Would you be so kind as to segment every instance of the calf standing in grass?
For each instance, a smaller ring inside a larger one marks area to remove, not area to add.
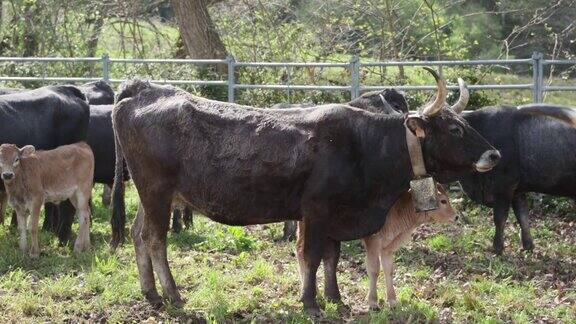
[[[81,142],[73,144],[61,146],[56,149],[36,152],[34,146],[27,145],[20,149],[15,144],[0,144],[0,159],[1,177],[4,183],[10,204],[17,213],[17,221],[20,234],[20,248],[25,254],[28,249],[26,234],[29,212],[31,216],[30,226],[32,243],[29,253],[32,258],[37,258],[40,253],[38,242],[38,226],[41,207],[46,202],[57,203],[69,199],[75,208],[80,222],[80,228],[74,246],[74,252],[78,253],[90,248],[89,228],[90,224],[90,201],[93,182],[94,164],[94,157],[91,149],[86,143]]]
[[[391,306],[396,303],[396,298],[393,283],[393,253],[410,240],[412,232],[419,226],[425,223],[450,221],[456,219],[457,215],[451,206],[449,198],[442,186],[438,184],[438,197],[440,202],[438,210],[426,212],[416,212],[413,203],[411,193],[407,192],[400,197],[393,206],[388,214],[384,225],[381,230],[374,234],[363,239],[362,240],[365,247],[367,256],[366,261],[370,287],[369,288],[368,301],[370,309],[374,310],[378,310],[377,281],[381,265],[385,274],[387,293],[387,299]]]

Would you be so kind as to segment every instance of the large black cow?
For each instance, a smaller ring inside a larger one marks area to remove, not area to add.
[[[49,86],[33,90],[8,94],[0,96],[0,122],[3,126],[0,130],[0,143],[12,143],[18,146],[33,145],[39,149],[53,149],[59,146],[86,140],[89,120],[89,106],[83,93],[77,88],[73,86]],[[61,225],[54,229],[59,235],[60,241],[65,243],[69,238],[70,223],[74,214],[72,205],[68,202],[63,202],[59,213],[50,205],[46,205],[46,213],[50,215],[48,222],[52,226]]]
[[[194,96],[174,87],[153,87],[145,82],[133,81],[121,86],[113,116],[117,153],[114,198],[123,191],[123,156],[142,201],[132,230],[142,291],[152,303],[158,304],[162,302],[155,286],[153,268],[159,277],[161,285],[167,297],[176,304],[182,303],[166,259],[166,237],[173,200],[183,201],[213,220],[230,225],[247,225],[302,219],[301,235],[298,239],[298,257],[302,282],[302,300],[306,309],[313,314],[319,311],[316,301],[316,272],[323,259],[326,272],[325,296],[339,302],[340,295],[336,280],[336,269],[340,252],[340,242],[368,236],[382,227],[388,210],[399,196],[406,191],[413,176],[405,137],[408,131],[420,137],[426,166],[430,172],[475,170],[488,172],[497,162],[500,154],[446,105],[446,85],[434,72],[438,85],[436,100],[423,108],[421,115],[393,116],[372,113],[345,105],[283,110],[261,109],[214,101]]]
[[[504,227],[511,205],[520,226],[523,248],[527,250],[533,249],[534,245],[529,229],[527,192],[536,192],[576,199],[576,189],[573,185],[576,181],[576,128],[576,110],[573,108],[547,104],[530,104],[518,107],[510,106],[487,107],[471,112],[464,112],[463,116],[471,126],[500,151],[502,157],[497,167],[486,173],[465,172],[458,175],[443,175],[439,177],[445,181],[458,179],[467,195],[475,202],[493,208],[495,231],[493,246],[496,253],[501,254],[504,248]],[[469,93],[460,79],[461,102],[454,107],[460,113],[468,103]],[[384,113],[387,108],[383,101],[374,100],[364,102],[356,107],[373,110],[382,107]]]
[[[570,125],[576,125],[576,114],[572,108],[543,104],[536,104],[517,107],[509,106],[487,107],[463,114],[470,125],[480,133],[502,153],[502,159],[498,166],[489,172],[481,174],[462,174],[458,179],[467,195],[474,201],[493,208],[495,231],[493,246],[495,253],[502,254],[504,247],[504,228],[511,205],[521,229],[522,244],[524,249],[531,250],[534,246],[529,227],[526,193],[533,192],[576,198],[576,129]],[[564,122],[543,116],[533,116],[533,112],[566,120]]]

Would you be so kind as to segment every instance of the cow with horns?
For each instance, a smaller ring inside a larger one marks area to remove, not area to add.
[[[574,186],[576,179],[576,157],[572,149],[576,147],[576,113],[573,108],[547,104],[532,104],[517,107],[511,106],[487,107],[463,114],[464,119],[502,153],[502,159],[498,166],[491,171],[483,174],[469,173],[442,175],[443,180],[459,180],[465,193],[475,202],[493,208],[495,231],[493,242],[493,248],[496,254],[501,254],[504,249],[504,228],[511,206],[521,229],[522,246],[526,250],[531,250],[534,246],[529,226],[527,192],[535,192],[576,199],[576,190]]]
[[[180,89],[168,86],[151,88],[151,84],[137,80],[126,83],[120,87],[113,115],[117,154],[114,198],[123,192],[123,156],[141,199],[132,231],[136,252],[142,292],[154,304],[163,303],[155,287],[153,268],[166,295],[175,305],[182,303],[168,264],[166,246],[170,210],[174,200],[183,201],[216,222],[232,225],[262,224],[290,220],[302,220],[297,252],[302,283],[302,301],[306,310],[313,314],[319,312],[316,296],[316,273],[321,261],[325,263],[325,297],[336,302],[341,300],[336,278],[341,241],[357,239],[373,234],[383,226],[387,213],[397,199],[407,191],[413,175],[406,140],[407,131],[420,137],[426,168],[433,175],[439,172],[474,170],[483,172],[495,167],[500,157],[499,153],[446,104],[447,89],[444,80],[429,69],[436,79],[438,90],[434,101],[424,107],[420,115],[394,116],[372,113],[345,105],[284,110],[267,110],[214,101],[192,95]]]
[[[574,108],[548,104],[530,104],[517,107],[511,106],[502,106],[486,107],[473,111],[464,111],[471,96],[463,80],[458,79],[460,94],[458,102],[453,106],[453,110],[458,113],[478,132],[499,150],[503,157],[496,168],[486,173],[467,172],[438,174],[437,177],[445,182],[459,180],[466,194],[477,203],[493,208],[495,231],[493,246],[495,253],[502,254],[504,247],[504,226],[511,206],[521,229],[522,247],[530,251],[534,246],[530,232],[526,192],[536,192],[576,199],[576,191],[572,185],[576,180],[576,158],[568,148],[576,147],[576,113]],[[377,100],[364,101],[355,107],[386,113],[389,109],[389,103]],[[546,159],[534,158],[546,155]],[[397,98],[396,102],[403,101]]]

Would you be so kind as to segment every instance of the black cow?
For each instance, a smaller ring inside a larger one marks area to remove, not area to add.
[[[495,253],[502,254],[504,246],[504,227],[511,205],[520,226],[523,248],[527,250],[533,249],[534,245],[529,229],[527,192],[536,192],[576,199],[576,189],[573,185],[576,181],[576,156],[573,152],[576,147],[576,130],[572,126],[576,125],[576,112],[573,108],[547,104],[531,104],[518,107],[509,106],[487,107],[471,112],[464,112],[463,116],[471,126],[499,150],[502,156],[498,166],[486,173],[474,173],[466,172],[458,175],[438,176],[445,181],[458,179],[467,195],[475,202],[493,208],[494,221],[496,230],[493,245]],[[468,91],[460,79],[461,102],[454,106],[459,113],[467,104],[469,97]],[[386,104],[381,101],[374,100],[356,106],[365,109],[385,108]]]
[[[90,105],[109,105],[114,104],[114,92],[108,83],[102,80],[91,82],[78,86],[85,95]]]
[[[426,166],[432,174],[443,171],[490,170],[499,160],[499,153],[446,105],[446,85],[434,71],[438,84],[438,93],[435,100],[422,109],[422,115],[392,116],[372,113],[345,105],[282,110],[278,109],[261,109],[204,99],[170,86],[153,86],[143,81],[133,81],[121,85],[113,115],[117,154],[114,198],[123,192],[122,162],[124,158],[141,199],[141,203],[132,230],[142,291],[149,301],[158,305],[162,302],[155,286],[153,267],[167,296],[175,304],[182,303],[166,259],[166,237],[174,198],[192,206],[214,221],[231,225],[247,225],[293,220],[302,220],[297,246],[302,282],[302,300],[307,311],[316,314],[319,310],[316,301],[316,271],[323,259],[326,275],[325,294],[328,299],[341,301],[336,279],[336,269],[340,252],[340,242],[368,236],[381,228],[388,210],[399,196],[408,190],[410,181],[413,177],[405,136],[408,131],[420,137]]]
[[[404,94],[394,89],[383,89],[385,90],[365,93],[359,97],[347,103],[347,105],[376,113],[381,113],[391,115],[406,114],[410,112]],[[295,239],[297,226],[296,221],[284,221],[282,240],[287,241]],[[293,105],[291,106],[285,105],[281,108],[296,108],[301,107],[298,105]],[[303,107],[311,107],[307,105]],[[277,105],[271,107],[273,108]]]
[[[0,122],[3,126],[0,130],[0,143],[12,143],[18,146],[33,145],[38,149],[48,150],[63,145],[86,140],[89,120],[89,106],[83,93],[77,88],[73,86],[49,86],[33,90],[13,93],[0,96]],[[46,214],[51,216],[46,218],[48,226],[58,233],[61,242],[66,242],[69,238],[69,229],[75,212],[69,201],[60,204],[60,213],[50,204],[46,204]]]
[[[487,107],[471,112],[465,113],[464,117],[472,127],[480,133],[502,153],[502,159],[498,166],[489,172],[481,174],[467,174],[457,177],[465,192],[473,201],[493,208],[495,231],[493,246],[495,253],[502,254],[504,247],[504,228],[511,205],[521,229],[522,244],[524,249],[531,250],[534,246],[529,227],[526,192],[535,192],[576,199],[576,130],[570,125],[575,125],[576,114],[572,108],[543,104],[536,104],[518,107],[507,106]],[[568,123],[543,116],[532,116],[533,113],[544,114],[566,120]]]
[[[114,104],[114,92],[108,83],[102,80],[97,81],[93,81],[76,87],[83,92],[87,100],[90,105],[109,105]],[[11,94],[21,92],[29,91],[29,89],[5,88],[0,88],[0,95]]]

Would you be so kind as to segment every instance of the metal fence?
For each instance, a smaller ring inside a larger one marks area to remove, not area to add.
[[[576,65],[576,60],[546,60],[541,53],[535,52],[530,59],[484,60],[438,61],[398,61],[370,62],[362,63],[357,56],[353,56],[348,63],[322,63],[312,62],[308,63],[284,62],[236,62],[234,58],[230,56],[225,59],[132,59],[110,58],[106,53],[102,57],[78,58],[0,57],[0,62],[39,62],[45,64],[52,62],[91,62],[101,64],[102,73],[101,78],[81,77],[49,77],[45,75],[36,77],[0,76],[0,81],[21,81],[86,82],[102,79],[112,83],[122,82],[126,79],[110,79],[110,65],[115,63],[134,64],[178,64],[201,65],[227,65],[227,80],[150,80],[157,83],[197,85],[214,85],[227,87],[229,102],[234,102],[236,89],[298,90],[349,91],[352,98],[358,97],[362,91],[377,90],[392,87],[401,90],[434,90],[436,86],[392,85],[366,86],[361,84],[360,77],[360,68],[365,67],[434,66],[440,69],[445,66],[501,66],[520,65],[531,66],[533,74],[531,83],[519,84],[503,84],[469,85],[470,90],[500,90],[519,89],[532,91],[534,103],[542,102],[544,91],[576,91],[576,86],[550,86],[544,85],[544,67],[554,65]],[[303,67],[317,67],[324,68],[328,67],[348,69],[350,73],[350,84],[345,86],[325,85],[298,85],[290,84],[290,69]],[[237,67],[262,67],[285,68],[288,72],[288,79],[286,84],[242,84],[236,83],[235,73]],[[448,89],[457,89],[457,86],[449,86]]]

